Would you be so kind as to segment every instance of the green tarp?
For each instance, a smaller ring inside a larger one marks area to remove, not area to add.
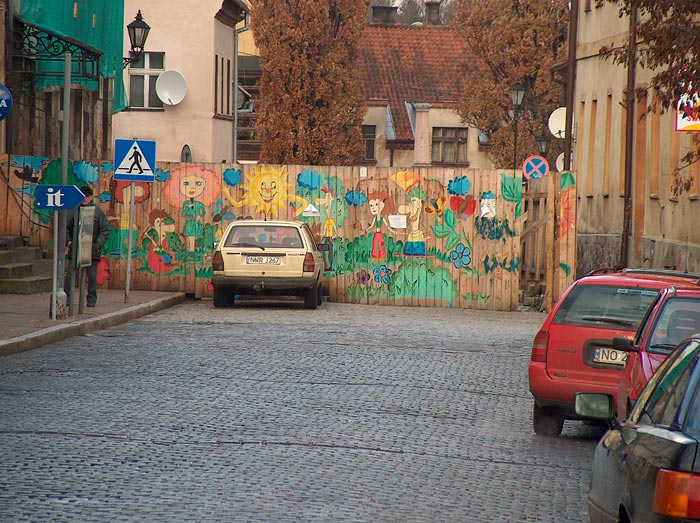
[[[114,113],[124,109],[126,105],[126,98],[122,75],[123,37],[125,29],[124,20],[124,0],[22,0],[19,11],[19,16],[31,24],[77,41],[102,52],[97,73],[104,78],[114,78]],[[37,88],[44,89],[63,85],[64,60],[59,58],[55,61],[42,62],[38,64]],[[99,88],[97,81],[77,77],[71,79],[71,83],[79,84],[90,90]],[[77,68],[74,64],[74,70],[77,74]]]

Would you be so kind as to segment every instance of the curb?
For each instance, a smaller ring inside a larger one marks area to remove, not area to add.
[[[71,337],[78,336],[104,329],[127,322],[184,302],[186,298],[186,293],[177,293],[172,295],[157,299],[141,304],[127,307],[122,310],[94,317],[54,326],[39,330],[35,332],[0,341],[0,357],[30,350]]]

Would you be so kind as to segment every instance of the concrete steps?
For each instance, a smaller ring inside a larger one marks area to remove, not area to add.
[[[38,247],[25,246],[21,237],[7,236],[0,236],[0,294],[28,294],[48,292],[52,291],[52,261],[44,258],[42,249]]]

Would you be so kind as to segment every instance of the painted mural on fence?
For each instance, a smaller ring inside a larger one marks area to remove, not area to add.
[[[490,294],[463,291],[462,279],[492,277],[520,270],[520,258],[507,242],[518,234],[517,221],[498,210],[498,198],[514,204],[516,218],[521,214],[522,181],[500,173],[500,191],[475,192],[473,180],[461,171],[450,179],[434,179],[410,170],[397,171],[385,177],[367,176],[358,180],[335,176],[320,167],[290,171],[288,166],[254,165],[249,173],[237,167],[174,164],[172,171],[157,169],[154,183],[136,182],[132,196],[132,183],[114,181],[112,163],[73,162],[69,164],[68,185],[91,185],[113,228],[102,252],[105,259],[126,259],[131,228],[132,259],[136,270],[152,277],[191,277],[210,280],[213,248],[229,221],[248,218],[306,220],[320,241],[329,244],[327,278],[345,278],[344,297],[351,301],[370,302],[403,298],[438,300],[451,307],[457,300],[484,302],[493,298]],[[10,167],[21,186],[17,189],[32,198],[37,184],[61,184],[61,161],[44,158],[11,157]],[[43,224],[49,225],[52,215],[33,207],[34,217]],[[130,225],[129,202],[133,196],[135,204],[134,220]],[[310,205],[319,211],[312,216],[304,212]],[[475,251],[475,239],[480,247]]]

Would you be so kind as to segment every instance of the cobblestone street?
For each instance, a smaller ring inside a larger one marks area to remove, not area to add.
[[[88,522],[193,521],[250,522],[587,522],[585,503],[591,460],[601,428],[568,421],[560,438],[537,437],[531,430],[532,399],[527,389],[527,368],[532,340],[545,316],[540,313],[356,305],[325,303],[317,311],[304,310],[302,303],[240,302],[231,309],[214,309],[210,301],[192,301],[110,329],[0,359],[0,522],[84,521]]]

